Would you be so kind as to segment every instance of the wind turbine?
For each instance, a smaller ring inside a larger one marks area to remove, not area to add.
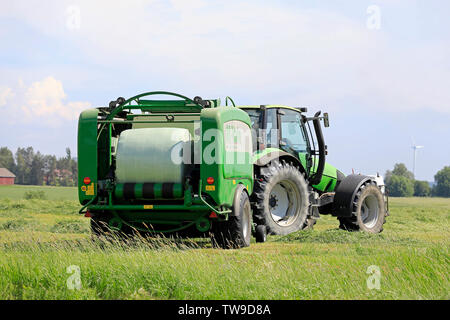
[[[416,158],[416,154],[418,149],[420,149],[424,148],[424,146],[416,145],[413,137],[411,137],[412,139],[412,143],[413,143],[411,148],[413,149],[413,175],[415,180],[415,174]]]

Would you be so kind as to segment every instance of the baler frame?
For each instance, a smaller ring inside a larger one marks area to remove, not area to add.
[[[194,193],[188,178],[185,183],[183,200],[183,204],[121,204],[114,201],[114,193],[115,183],[114,179],[106,179],[106,185],[102,186],[103,191],[107,191],[107,196],[102,197],[104,204],[93,204],[100,199],[97,189],[96,195],[83,205],[79,212],[87,214],[92,216],[104,212],[112,214],[113,220],[118,221],[139,231],[166,232],[176,232],[190,227],[196,224],[198,232],[206,228],[200,225],[207,223],[209,228],[208,214],[214,213],[214,218],[220,221],[226,221],[232,210],[212,205],[202,194],[202,178],[198,182],[198,195]],[[103,113],[102,117],[98,117],[97,122],[98,127],[96,140],[98,145],[103,133],[107,130],[109,157],[109,166],[112,166],[111,139],[114,124],[157,123],[165,123],[173,121],[174,117],[200,116],[200,112],[207,107],[216,107],[220,106],[220,100],[204,100],[199,97],[192,99],[179,94],[165,91],[154,91],[137,95],[128,99],[119,98],[115,101],[111,101],[108,108],[99,108],[99,112]],[[165,230],[157,230],[139,227],[128,222],[120,216],[130,213],[136,216],[143,215],[147,217],[131,221],[135,223],[142,223],[170,225],[179,225],[179,227]],[[140,98],[154,95],[170,95],[184,100],[144,100]],[[135,120],[136,117],[156,117],[166,115],[166,121],[158,120]],[[141,110],[142,114],[123,114],[121,119],[116,118],[125,110]],[[178,219],[170,220],[171,216],[176,217],[181,211],[186,219],[182,222]],[[177,120],[176,123],[191,123],[197,120]],[[79,185],[83,185],[82,175],[80,175]],[[148,211],[153,211],[150,217]],[[99,178],[98,184],[103,183]],[[230,101],[234,104],[231,98],[227,97]],[[150,111],[154,114],[145,114]],[[109,226],[114,229],[113,225]]]

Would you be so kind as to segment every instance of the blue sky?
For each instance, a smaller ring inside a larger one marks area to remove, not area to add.
[[[328,161],[345,172],[383,173],[399,161],[412,168],[412,140],[426,147],[418,152],[416,178],[432,181],[435,173],[450,162],[450,25],[448,1],[385,0],[375,1],[216,1],[85,1],[1,1],[0,6],[0,113],[0,146],[17,147],[30,145],[41,152],[62,155],[66,147],[76,150],[77,115],[85,108],[101,106],[120,96],[128,97],[145,91],[164,90],[208,98],[231,96],[239,104],[284,104],[294,106],[308,106],[311,112],[319,109],[330,112],[331,127],[324,131],[329,150]]]

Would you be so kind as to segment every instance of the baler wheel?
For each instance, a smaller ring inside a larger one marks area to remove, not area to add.
[[[245,189],[241,184],[236,189],[232,211],[233,211],[229,217],[228,221],[218,222],[212,225],[212,230],[211,239],[213,247],[219,247],[225,249],[236,249],[250,246],[251,228],[251,218],[252,214],[250,202],[248,195]]]

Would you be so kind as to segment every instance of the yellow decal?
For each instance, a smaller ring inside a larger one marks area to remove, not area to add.
[[[153,205],[144,205],[144,207],[143,205],[144,209],[153,209]]]
[[[87,186],[86,195],[86,196],[90,196],[95,195],[95,187],[93,181],[91,184]]]
[[[213,185],[207,185],[206,187],[205,185],[205,190],[208,191],[215,191],[215,186]]]
[[[236,183],[236,180],[233,180],[233,185],[237,184]]]
[[[80,187],[81,191],[85,193],[86,196],[91,196],[95,195],[95,186],[93,182],[90,185],[86,186],[84,185]]]

